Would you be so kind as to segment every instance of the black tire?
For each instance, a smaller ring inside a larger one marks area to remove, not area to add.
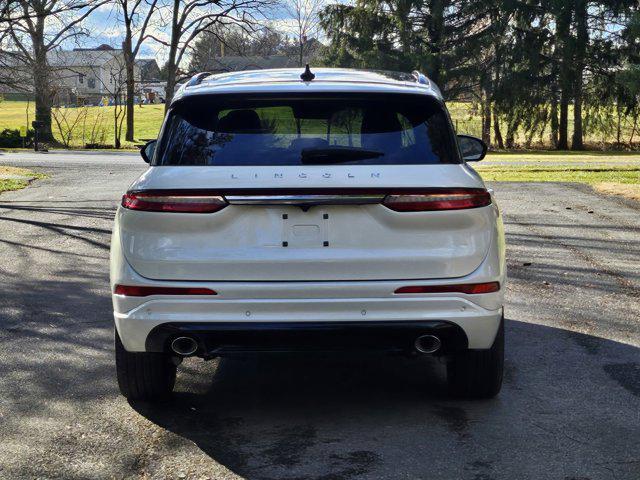
[[[176,375],[176,366],[172,362],[171,356],[163,353],[141,352],[130,352],[126,351],[116,330],[115,335],[116,367],[118,386],[123,396],[130,400],[139,400],[154,401],[166,398],[171,394],[175,383]]]
[[[447,365],[447,378],[450,393],[457,397],[479,399],[485,399],[495,397],[501,390],[503,376],[504,358],[504,319],[501,320],[494,343],[490,349],[482,350],[467,350],[454,355]]]

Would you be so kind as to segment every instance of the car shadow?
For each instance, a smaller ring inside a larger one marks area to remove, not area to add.
[[[182,365],[174,398],[163,404],[130,403],[135,410],[152,422],[196,444],[207,456],[246,479],[451,478],[502,478],[513,465],[514,454],[523,458],[511,478],[525,478],[545,472],[578,476],[607,471],[607,462],[626,461],[640,441],[633,436],[640,424],[631,409],[640,407],[640,368],[638,348],[595,337],[511,320],[507,322],[507,354],[504,389],[496,399],[481,401],[460,401],[447,397],[443,364],[428,358],[408,359],[403,357],[336,355],[256,355],[204,363],[189,359]],[[614,420],[606,412],[614,408],[630,420]],[[615,466],[621,473],[638,465]]]

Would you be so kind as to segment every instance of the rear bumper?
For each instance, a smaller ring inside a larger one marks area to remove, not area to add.
[[[300,324],[320,324],[335,325],[339,335],[340,326],[355,322],[366,324],[399,325],[415,323],[445,322],[460,327],[467,338],[469,348],[488,349],[493,342],[502,314],[502,308],[488,309],[474,302],[495,303],[502,300],[500,293],[477,295],[455,294],[436,294],[376,297],[357,296],[344,298],[354,286],[343,285],[342,297],[334,290],[335,296],[328,294],[323,298],[250,298],[247,290],[245,298],[225,298],[221,295],[208,299],[194,297],[180,298],[159,295],[145,298],[131,298],[114,295],[114,319],[123,344],[128,351],[146,351],[151,331],[162,325],[186,325],[190,328],[195,328],[199,325],[206,330],[210,325],[233,324],[240,329],[250,330],[254,324],[290,325],[292,331]],[[297,295],[289,290],[282,290],[290,296]],[[139,305],[128,305],[135,302]]]
[[[371,351],[380,351],[398,353],[410,353],[416,351],[415,342],[418,337],[424,335],[435,335],[441,342],[441,346],[436,353],[443,355],[468,348],[468,341],[463,329],[452,323],[437,321],[417,322],[282,322],[260,323],[254,322],[186,323],[167,323],[156,326],[148,335],[146,341],[146,350],[152,352],[171,352],[171,341],[176,338],[185,336],[194,339],[198,345],[196,355],[206,358],[252,352]]]
[[[341,327],[356,323],[370,325],[377,332],[384,326],[388,327],[385,335],[395,335],[394,326],[400,329],[423,322],[420,328],[430,328],[440,321],[460,328],[466,337],[468,349],[487,349],[492,345],[501,320],[505,284],[504,243],[500,234],[498,244],[491,248],[481,266],[471,274],[460,278],[425,280],[326,281],[276,282],[207,282],[155,281],[143,277],[133,270],[121,254],[119,241],[112,242],[111,261],[111,288],[116,284],[143,286],[200,287],[216,291],[218,295],[210,297],[159,295],[143,297],[112,296],[116,326],[125,349],[132,352],[147,351],[150,335],[158,326],[182,324],[187,328],[217,328],[222,324],[231,324],[241,331],[251,331],[252,325],[288,326],[292,332],[301,332],[300,325],[325,324],[324,331],[334,337],[341,336]],[[399,295],[393,293],[399,288],[409,285],[437,285],[490,282],[497,281],[503,286],[500,291],[486,294],[438,293]],[[257,334],[266,335],[263,327]]]

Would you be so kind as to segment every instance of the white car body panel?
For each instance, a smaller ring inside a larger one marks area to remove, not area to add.
[[[468,276],[451,280],[328,282],[160,282],[162,286],[179,287],[201,287],[214,289],[219,294],[211,298],[158,295],[151,297],[127,297],[113,294],[114,318],[124,346],[129,351],[145,351],[145,339],[154,327],[167,322],[217,322],[221,321],[260,322],[312,322],[445,320],[462,327],[469,340],[469,348],[485,349],[491,346],[502,316],[503,289],[494,293],[475,295],[445,293],[403,296],[394,295],[395,289],[408,285],[440,285],[466,283],[479,283],[498,279],[505,280],[504,244],[502,234],[494,238],[490,252],[478,269]],[[133,270],[124,258],[119,243],[113,241],[111,253],[111,275],[112,289],[115,284],[157,286],[159,282],[143,278]],[[113,234],[115,240],[119,234],[117,226]]]
[[[231,205],[211,214],[138,211],[118,207],[111,247],[111,292],[117,285],[210,288],[219,294],[211,297],[159,295],[144,297],[112,296],[116,327],[126,351],[145,352],[145,340],[154,327],[169,322],[313,322],[441,320],[460,326],[467,336],[469,348],[485,349],[491,346],[501,320],[506,275],[504,235],[500,213],[494,200],[488,207],[428,212],[395,212],[380,204],[315,206],[307,211],[293,205]],[[295,166],[152,166],[130,186],[129,191],[161,190],[344,189],[463,188],[486,188],[478,174],[465,163],[442,165],[329,165]],[[181,87],[174,101],[189,96],[207,94],[350,92],[426,95],[442,100],[435,84],[405,81],[391,82],[376,73],[337,69],[321,69],[314,82],[297,81],[295,71],[284,70],[215,75],[196,85]],[[499,281],[500,291],[485,294],[441,293],[398,295],[393,292],[403,286],[467,284]]]
[[[486,256],[497,219],[494,207],[435,212],[411,212],[399,214],[379,204],[369,205],[337,205],[317,206],[306,212],[295,206],[262,206],[230,205],[219,212],[206,215],[120,210],[118,214],[124,256],[138,273],[146,278],[162,280],[225,281],[272,281],[418,279],[462,277],[474,271]],[[461,165],[433,165],[402,167],[385,165],[364,167],[325,166],[308,169],[297,167],[263,168],[151,167],[130,190],[181,188],[203,189],[300,188],[323,188],[340,189],[354,184],[363,189],[385,186],[391,188],[452,186],[483,188],[484,184]],[[325,240],[331,248],[322,248]]]

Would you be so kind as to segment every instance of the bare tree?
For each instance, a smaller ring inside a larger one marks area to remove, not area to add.
[[[223,64],[219,60],[227,55],[246,57],[251,56],[267,56],[285,52],[287,45],[283,36],[278,32],[266,27],[261,28],[251,34],[246,33],[242,28],[232,26],[204,32],[197,38],[191,49],[188,73],[219,70]]]
[[[326,4],[325,0],[290,0],[285,4],[285,8],[294,21],[299,66],[303,66],[305,56],[309,55],[309,40],[318,36],[320,29],[320,23],[319,14]]]
[[[126,141],[134,141],[134,106],[135,84],[135,60],[144,41],[149,38],[147,35],[147,30],[152,24],[152,20],[157,13],[158,0],[117,0],[119,11],[124,23],[125,29],[125,36],[122,47],[124,55],[126,70]]]
[[[180,70],[180,65],[186,60],[185,55],[191,49],[196,37],[203,32],[213,30],[217,27],[227,25],[236,25],[251,31],[258,28],[258,18],[263,16],[265,10],[273,4],[276,0],[163,0],[167,2],[164,6],[165,10],[169,10],[171,14],[169,39],[165,39],[154,36],[154,39],[168,47],[168,57],[166,67],[167,82],[165,95],[166,101],[165,109],[169,107],[177,83],[184,77],[184,71]]]
[[[128,88],[127,79],[128,75],[126,61],[123,57],[114,56],[107,66],[108,70],[107,75],[107,81],[103,81],[103,86],[113,106],[114,138],[114,145],[116,149],[121,148],[121,142],[123,125],[126,115],[125,95]]]
[[[5,37],[8,48],[3,52],[9,63],[22,73],[26,67],[31,77],[23,80],[32,82],[35,97],[36,121],[41,122],[41,139],[46,142],[53,142],[51,111],[53,99],[51,71],[47,57],[48,53],[71,39],[88,34],[81,26],[89,15],[108,0],[11,0],[3,10],[3,15],[6,32]]]
[[[53,121],[58,131],[58,137],[65,148],[69,148],[73,141],[77,139],[77,134],[79,130],[83,132],[88,112],[87,107],[77,108],[71,108],[59,105],[52,107],[52,115]]]

